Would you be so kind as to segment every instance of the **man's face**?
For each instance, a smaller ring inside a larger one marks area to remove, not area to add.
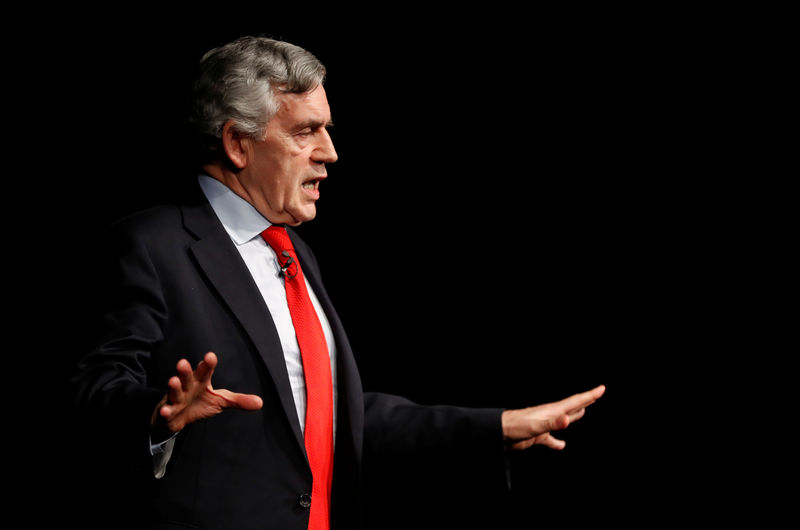
[[[313,219],[316,215],[316,200],[320,197],[319,184],[327,175],[325,164],[335,162],[338,157],[327,130],[331,123],[330,110],[324,88],[320,85],[312,91],[301,94],[282,94],[278,96],[281,102],[280,108],[268,123],[264,140],[253,142],[251,155],[247,166],[240,176],[240,180],[250,196],[250,202],[273,223],[282,223],[294,226]]]

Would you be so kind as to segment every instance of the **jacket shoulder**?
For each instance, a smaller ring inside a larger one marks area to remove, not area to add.
[[[132,236],[137,235],[155,235],[171,229],[178,228],[183,225],[180,207],[172,205],[158,205],[129,214],[117,220],[109,226],[109,232],[119,234],[126,234]]]
[[[184,228],[183,218],[180,206],[166,205],[160,205],[129,214],[117,220],[108,227],[102,239],[102,252],[107,256],[112,258],[144,252],[152,256],[161,255],[170,256],[192,244],[196,240]]]

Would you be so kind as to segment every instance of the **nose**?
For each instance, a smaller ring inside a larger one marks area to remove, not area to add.
[[[313,153],[314,161],[321,163],[335,163],[338,159],[338,155],[334,147],[333,142],[326,128],[322,128],[319,137],[319,142]]]

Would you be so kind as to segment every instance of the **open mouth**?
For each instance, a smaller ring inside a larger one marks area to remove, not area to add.
[[[319,185],[321,181],[326,177],[321,175],[321,177],[317,177],[304,181],[301,187],[304,191],[313,198],[319,198]]]

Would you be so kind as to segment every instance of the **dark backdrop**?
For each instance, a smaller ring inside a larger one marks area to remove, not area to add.
[[[505,516],[559,523],[586,516],[616,522],[668,516],[661,506],[668,454],[654,441],[670,434],[652,428],[648,414],[698,321],[685,311],[684,271],[688,249],[677,250],[676,239],[685,231],[694,195],[686,156],[697,147],[682,131],[687,85],[699,70],[675,66],[676,40],[652,37],[663,28],[647,17],[632,25],[609,13],[507,13],[492,18],[478,12],[429,17],[387,8],[381,13],[271,15],[249,11],[235,22],[210,13],[186,19],[155,13],[104,14],[97,23],[53,21],[35,26],[51,46],[49,54],[22,61],[37,81],[28,93],[43,111],[41,134],[26,142],[25,170],[36,184],[25,184],[37,212],[24,228],[47,236],[22,238],[29,259],[24,268],[38,279],[18,307],[28,323],[50,316],[56,329],[33,329],[35,360],[26,372],[42,381],[41,402],[61,404],[26,432],[35,432],[43,468],[34,474],[31,491],[63,501],[51,516],[93,509],[92,475],[82,464],[93,443],[70,429],[65,381],[73,359],[86,285],[82,279],[94,240],[106,224],[128,212],[173,199],[196,172],[188,163],[182,118],[194,65],[205,50],[247,33],[287,39],[314,52],[328,67],[327,91],[335,123],[333,138],[340,157],[322,186],[317,220],[299,228],[318,256],[329,291],[350,334],[366,389],[399,393],[422,403],[520,407],[554,400],[605,383],[608,394],[563,435],[569,444],[563,453],[536,449],[510,456],[513,488],[506,494],[487,463],[435,458],[369,462],[371,526],[422,527],[423,513],[439,522],[452,518],[486,529]],[[680,493],[672,506],[695,502],[690,494]],[[49,276],[55,261],[59,277]]]

